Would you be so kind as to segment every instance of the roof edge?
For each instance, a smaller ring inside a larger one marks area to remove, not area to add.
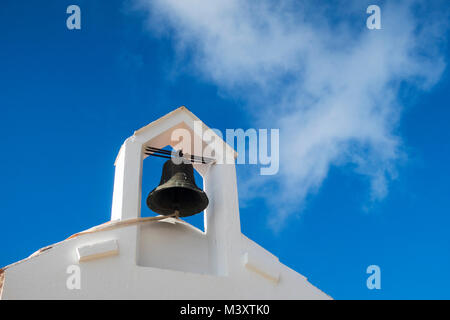
[[[178,113],[183,112],[189,116],[192,120],[201,122],[203,127],[207,130],[213,130],[208,126],[187,108],[187,107],[183,105],[153,121],[146,125],[134,131],[133,135],[127,138],[121,147],[114,161],[115,166],[121,153],[124,145],[128,139],[135,137],[142,133],[147,129],[168,118]],[[238,155],[237,151],[233,148],[222,138],[218,136],[223,143],[226,147],[228,149],[233,152],[234,159],[236,159]]]

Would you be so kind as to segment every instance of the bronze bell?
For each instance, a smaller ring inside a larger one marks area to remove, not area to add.
[[[159,186],[152,190],[149,194],[146,201],[149,208],[155,212],[164,215],[172,215],[177,209],[179,217],[185,217],[193,215],[202,211],[208,206],[209,201],[205,192],[196,186],[194,177],[193,166],[191,163],[186,163],[176,164],[171,160],[167,160],[164,165]]]

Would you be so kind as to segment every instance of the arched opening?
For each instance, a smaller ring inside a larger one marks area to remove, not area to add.
[[[149,209],[146,202],[149,193],[160,184],[163,166],[168,159],[150,156],[143,160],[142,175],[142,186],[141,209],[141,217],[157,216],[158,214]],[[181,219],[205,233],[204,216],[204,211],[188,217],[181,218]],[[194,177],[196,185],[200,188],[204,189],[203,179],[194,166]],[[162,150],[174,151],[171,146],[167,146]]]

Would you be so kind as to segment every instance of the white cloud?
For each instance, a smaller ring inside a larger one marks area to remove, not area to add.
[[[218,0],[214,1],[198,0],[139,0],[140,8],[150,13],[150,30],[164,32],[168,30],[181,57],[187,52],[191,53],[193,69],[229,94],[244,97],[255,117],[255,122],[262,127],[280,128],[281,149],[280,172],[272,181],[278,194],[277,203],[285,203],[276,219],[285,218],[298,207],[309,193],[318,190],[333,165],[353,164],[355,172],[371,177],[371,200],[381,199],[388,193],[388,183],[395,175],[396,163],[401,155],[401,139],[395,134],[402,108],[398,100],[399,86],[405,82],[412,83],[421,89],[428,89],[438,81],[445,67],[444,57],[439,48],[440,38],[447,29],[447,19],[420,3],[395,1],[381,5],[382,30],[368,30],[365,26],[367,3],[343,1],[333,6],[322,4],[316,8],[312,7],[317,1],[300,4],[292,2]],[[256,186],[246,185],[246,190],[254,190]],[[248,180],[250,184],[254,182],[260,178]]]

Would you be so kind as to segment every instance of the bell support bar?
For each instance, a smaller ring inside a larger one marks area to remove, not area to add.
[[[209,158],[205,157],[201,157],[193,155],[183,154],[181,150],[177,152],[173,152],[168,150],[161,149],[149,146],[148,147],[147,145],[145,154],[150,156],[154,156],[164,158],[171,159],[177,157],[181,157],[187,159],[192,162],[195,163],[200,163],[207,164],[211,163],[216,160]]]
[[[151,155],[157,155],[162,154],[162,156],[166,158],[169,157],[169,158],[174,157],[181,157],[188,158],[187,156],[183,154],[179,151],[178,152],[174,152],[162,149],[160,149],[153,147],[148,147],[147,146],[146,151],[152,153]],[[202,157],[201,157],[190,155],[190,159],[188,160],[197,161],[201,161],[206,163],[208,161],[213,161],[213,159]],[[158,154],[153,154],[155,153],[160,153]]]
[[[214,161],[214,159],[204,157],[200,157],[192,155],[187,155],[182,153],[181,151],[177,152],[173,152],[153,147],[146,147],[146,151],[145,154],[148,155],[171,159],[175,157],[181,157],[187,159],[192,162],[197,163],[209,164],[210,163]]]

